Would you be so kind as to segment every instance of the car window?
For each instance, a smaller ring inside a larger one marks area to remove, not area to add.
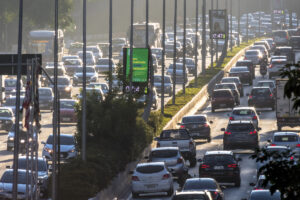
[[[160,172],[164,170],[164,167],[160,165],[147,165],[145,166],[140,166],[136,168],[136,170],[137,172],[147,174],[156,173]]]
[[[274,87],[274,83],[270,82],[259,82],[257,86],[262,87],[268,87],[273,88]]]
[[[235,89],[234,85],[232,84],[219,84],[215,86],[215,89]]]
[[[74,145],[75,143],[74,139],[73,137],[61,136],[60,137],[60,144],[63,145]],[[53,144],[53,135],[50,135],[48,138],[46,143],[49,144]]]
[[[109,59],[100,59],[97,61],[97,65],[109,65]]]
[[[257,51],[248,51],[247,50],[246,55],[258,55],[260,53]]]
[[[178,152],[177,150],[155,150],[151,152],[151,157],[154,158],[169,158],[177,156]]]
[[[12,79],[10,80],[5,80],[5,87],[16,87],[17,81],[18,80]]]
[[[206,122],[206,118],[203,116],[195,116],[191,117],[185,117],[182,119],[182,123],[197,123]]]
[[[69,85],[69,80],[66,78],[58,78],[57,80],[57,84],[60,85]]]
[[[207,199],[204,194],[186,194],[182,195],[174,196],[172,200],[205,200]]]
[[[0,117],[12,117],[12,113],[8,110],[4,109],[0,109]]]
[[[216,183],[210,180],[205,181],[203,180],[200,181],[196,180],[194,181],[188,181],[184,184],[183,191],[190,190],[198,190],[202,189],[200,190],[211,189],[216,189],[217,187]]]
[[[292,135],[287,135],[283,136],[275,136],[274,139],[275,142],[294,142],[298,141],[298,136]]]
[[[273,33],[274,37],[286,37],[287,35],[287,33],[283,31],[277,31],[279,32],[275,32]]]
[[[190,137],[188,133],[184,130],[178,129],[180,130],[169,130],[163,131],[160,138],[163,139],[190,139]]]
[[[242,115],[240,116],[247,115],[251,115],[255,113],[251,110],[247,109],[244,110],[233,110],[232,114],[233,113],[235,115]]]
[[[251,132],[249,131],[254,129],[254,128],[252,124],[229,124],[228,126],[228,130],[231,131],[247,131]]]
[[[203,158],[204,163],[219,164],[230,164],[234,163],[234,159],[232,155],[208,155],[204,156],[204,160]]]
[[[231,68],[230,72],[249,72],[248,69],[248,68],[234,67],[232,68]]]

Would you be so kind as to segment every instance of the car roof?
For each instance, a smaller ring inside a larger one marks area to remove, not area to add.
[[[156,147],[158,148],[154,148],[150,151],[152,152],[153,151],[168,150],[175,150],[179,151],[179,148],[177,147]]]
[[[195,194],[204,194],[202,195],[208,194],[204,191],[179,191],[181,192],[176,192],[176,196],[185,195],[187,195],[192,194],[190,195]]]
[[[197,115],[191,115],[185,116],[182,118],[189,117],[203,117],[207,118],[207,115],[205,114],[199,114]]]
[[[293,135],[297,135],[298,137],[298,133],[294,132],[276,132],[275,131],[274,136],[280,136]]]
[[[253,124],[252,120],[230,120],[228,124]]]
[[[272,146],[270,145],[265,148],[267,149],[289,149],[289,147],[285,146]]]
[[[258,86],[256,86],[252,88],[252,90],[259,89],[266,89],[270,90],[270,88],[265,86],[260,86],[262,87]]]
[[[60,134],[60,136],[69,137],[73,137],[74,139],[74,136],[70,134]],[[52,135],[48,135],[51,136],[53,137],[53,134],[50,134]]]
[[[242,107],[234,107],[233,110],[243,110],[247,109],[255,111],[255,108],[254,107],[250,107],[244,106]]]
[[[254,63],[250,60],[239,60],[236,62],[245,63]]]
[[[263,80],[256,82],[259,83],[266,83],[270,82],[275,83],[275,81],[273,80]]]
[[[226,91],[231,92],[231,89],[214,89],[213,92]]]
[[[165,163],[163,162],[149,162],[147,163],[141,163],[137,164],[137,169],[138,167],[149,166],[165,166]]]
[[[202,181],[209,181],[216,182],[215,179],[211,178],[190,178],[186,180],[186,182],[191,181],[192,182],[194,182],[199,181],[197,182]]]
[[[227,151],[221,150],[219,151],[206,151],[205,155],[233,155],[233,152],[231,151]]]

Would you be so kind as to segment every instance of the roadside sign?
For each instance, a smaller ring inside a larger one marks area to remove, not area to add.
[[[123,90],[124,92],[128,92],[133,91],[133,93],[146,94],[148,93],[149,73],[149,58],[150,52],[149,48],[133,48],[132,63],[132,88],[130,88],[130,48],[124,48],[123,51],[123,56],[124,56],[123,60],[124,68],[125,82],[123,85]]]
[[[210,10],[209,13],[209,21],[211,33],[210,36],[211,39],[224,39],[226,38],[227,22],[227,14],[226,10]]]

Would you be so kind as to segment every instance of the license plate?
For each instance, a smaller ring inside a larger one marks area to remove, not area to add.
[[[224,168],[224,166],[214,166],[214,169],[219,170],[225,169]]]
[[[71,121],[71,119],[69,118],[63,118],[63,121]]]
[[[151,189],[157,187],[157,184],[150,184],[148,185],[144,185],[148,188]]]

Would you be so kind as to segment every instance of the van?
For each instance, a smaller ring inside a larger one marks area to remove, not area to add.
[[[289,35],[287,31],[285,30],[280,30],[276,31],[273,31],[273,39],[276,45],[279,46],[288,45],[289,43]]]

